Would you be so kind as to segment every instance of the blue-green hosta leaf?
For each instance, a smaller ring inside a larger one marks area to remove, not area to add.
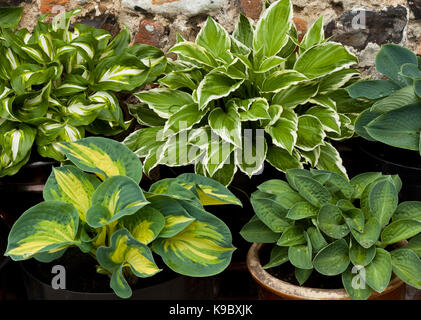
[[[369,286],[374,290],[380,293],[384,291],[389,284],[392,274],[392,264],[391,255],[385,250],[380,248],[376,248],[376,254],[374,258],[370,264],[366,266],[366,281]]]
[[[367,125],[366,129],[369,135],[376,140],[392,146],[412,150],[419,150],[419,133],[421,129],[421,120],[413,115],[418,113],[421,107],[421,104],[413,104],[381,115]]]
[[[310,79],[318,78],[332,73],[333,72],[346,68],[354,64],[358,63],[358,59],[352,54],[341,44],[331,42],[327,42],[312,47],[299,56],[294,66],[294,70],[298,71],[306,76]]]
[[[133,238],[142,243],[147,245],[157,238],[160,233],[163,229],[165,224],[165,219],[163,215],[157,210],[150,206],[145,206],[133,215],[123,217],[120,224],[129,231]]]
[[[353,265],[357,266],[362,266],[364,267],[371,263],[374,258],[376,254],[376,246],[372,246],[369,248],[365,248],[360,245],[355,239],[351,238],[351,241],[349,251],[349,256],[351,261]]]
[[[184,230],[172,237],[168,238],[159,238],[153,242],[152,247],[154,252],[160,255],[167,266],[176,272],[184,275],[201,277],[214,275],[222,271],[229,265],[233,251],[231,232],[226,225],[219,219],[205,211],[195,206],[184,202],[183,205],[187,212],[196,219],[186,227]]]
[[[329,132],[334,132],[340,134],[341,130],[341,122],[338,113],[334,110],[332,109],[319,106],[315,106],[306,111],[306,114],[312,115],[318,118],[321,123],[324,130],[324,131]]]
[[[11,229],[8,240],[8,245],[6,254],[16,261],[28,259],[39,253],[46,252],[57,251],[69,246],[77,244],[77,233],[79,221],[78,213],[75,207],[70,204],[59,201],[46,201],[34,206],[25,212],[16,222]]]
[[[275,233],[260,220],[257,216],[253,216],[249,222],[241,229],[240,234],[246,241],[253,243],[253,242],[260,243],[276,243],[280,236],[280,233]],[[274,247],[281,248],[276,246]]]
[[[151,251],[148,247],[134,239],[126,229],[121,229],[114,233],[111,238],[111,243],[109,247],[103,246],[97,249],[96,255],[99,263],[103,268],[113,273],[110,284],[111,287],[119,297],[124,298],[130,297],[132,292],[128,284],[123,275],[123,267],[130,267],[131,271],[137,276],[143,278],[149,277],[154,275],[161,270],[156,265],[153,259]]]
[[[225,97],[226,97],[236,90],[243,84],[244,80],[239,80],[233,79],[223,73],[216,70],[207,74],[203,79],[199,85],[197,91],[197,100],[199,105],[199,109],[204,109],[211,101]]]
[[[312,247],[311,242],[307,233],[308,232],[304,232],[306,244],[296,245],[288,247],[288,257],[291,264],[297,268],[308,270],[313,268],[312,257]]]
[[[332,276],[340,274],[347,270],[348,266],[350,262],[349,257],[349,249],[347,244],[344,239],[339,239],[332,243],[327,246],[318,252],[313,261],[314,267],[318,272],[324,275],[328,276]]]
[[[237,147],[242,148],[241,120],[237,108],[234,104],[230,104],[226,111],[219,107],[212,110],[209,114],[208,118],[209,124],[212,130],[217,134],[224,140],[233,144]]]
[[[274,56],[285,46],[288,41],[287,34],[291,27],[292,23],[293,10],[291,1],[287,0],[282,0],[274,3],[263,13],[256,27],[253,39],[253,48],[255,52],[261,51],[264,56],[269,57]]]
[[[404,248],[406,249],[398,249],[391,252],[392,264],[393,273],[399,277],[403,281],[414,288],[421,289],[421,262],[420,258],[416,255],[414,251]]]
[[[158,88],[146,91],[142,91],[134,95],[142,102],[148,104],[149,108],[153,110],[162,118],[168,119],[172,115],[180,110],[184,106],[193,104],[194,102],[191,95],[185,92],[178,90],[174,90],[166,88]]]
[[[276,267],[283,264],[289,260],[288,255],[288,249],[289,248],[285,247],[274,246],[271,251],[270,258],[269,262],[265,265],[264,264],[263,269],[267,269],[271,268]]]
[[[280,180],[269,180],[258,186],[259,191],[263,192],[263,193],[275,196],[273,199],[276,203],[282,206],[286,210],[290,210],[297,202],[301,202],[306,201],[298,193],[289,186],[287,182]]]
[[[266,126],[265,130],[272,138],[273,144],[284,149],[288,151],[291,155],[297,142],[297,132],[298,128],[299,120],[295,112],[288,108],[284,108],[280,117],[277,122],[272,125]]]
[[[362,247],[367,249],[371,247],[378,241],[380,234],[381,230],[381,226],[377,219],[372,217],[368,218],[365,222],[364,229],[363,233],[351,228],[351,232],[353,237]]]
[[[216,22],[209,16],[205,25],[198,34],[196,39],[196,43],[206,49],[216,59],[228,62],[232,61],[232,58],[229,53],[231,48],[231,44],[230,37],[228,33],[220,24]]]
[[[252,194],[251,199],[251,203],[255,213],[258,218],[275,233],[284,232],[285,228],[289,226],[289,222],[286,218],[287,211],[281,205],[276,202],[275,196],[259,191],[257,191]]]
[[[269,146],[266,156],[266,161],[280,171],[285,172],[289,169],[296,168],[302,168],[302,162],[301,164],[299,153],[295,152],[291,155],[285,150],[281,148],[274,146]]]
[[[345,221],[349,228],[349,229],[353,229],[361,233],[364,231],[365,221],[365,219],[364,214],[362,210],[357,208],[353,208],[355,209],[345,210],[347,211],[342,211],[342,215]]]
[[[298,220],[312,217],[316,217],[319,211],[320,210],[307,202],[298,202],[288,211],[287,218],[294,220]]]
[[[279,246],[289,246],[287,247],[305,244],[307,244],[307,240],[305,236],[305,230],[300,227],[294,225],[286,227],[283,231],[280,238],[277,242],[278,247]]]
[[[393,82],[389,80],[366,80],[357,82],[350,86],[346,88],[347,91],[352,98],[358,98],[377,99],[387,97],[395,92],[401,88]]]
[[[320,120],[316,117],[312,115],[303,115],[298,118],[298,122],[297,124],[298,128],[297,133],[297,141],[296,146],[305,151],[310,151],[314,149],[318,146],[323,144],[323,141],[326,136],[323,126]]]
[[[421,234],[412,238],[404,248],[406,249],[410,249],[416,253],[418,257],[420,257],[421,259]]]
[[[376,67],[377,71],[383,74],[388,78],[393,81],[397,84],[402,87],[406,85],[407,83],[406,79],[400,74],[401,68],[403,65],[409,63],[418,65],[417,58],[415,54],[406,48],[395,44],[385,44],[380,50],[376,57]]]
[[[328,245],[324,237],[319,229],[312,226],[313,227],[311,227],[307,229],[307,233],[310,239],[312,246],[314,252],[316,253],[326,246]]]
[[[371,112],[378,113],[385,113],[391,111],[396,110],[408,105],[415,104],[419,102],[419,97],[415,94],[413,86],[407,86],[400,89],[391,94],[383,99],[374,103],[370,110]]]
[[[417,64],[408,63],[401,66],[401,69],[400,73],[404,76],[411,79],[416,80],[421,79],[421,72],[419,68],[418,69],[418,64]]]
[[[387,245],[396,243],[410,238],[421,233],[421,221],[417,220],[409,219],[400,219],[402,220],[395,221],[391,223],[384,228],[382,232],[381,237],[382,244]]]
[[[98,186],[92,196],[92,205],[86,213],[86,221],[91,227],[98,228],[109,224],[116,221],[122,217],[136,213],[142,207],[149,203],[144,196],[141,188],[131,178],[124,176],[112,176]]]
[[[357,272],[353,272],[353,268],[350,266],[346,271],[342,273],[342,281],[344,288],[350,297],[354,300],[366,300],[370,297],[372,293],[372,289],[366,284],[362,276],[362,273],[358,274],[360,270],[354,270]]]
[[[366,187],[379,178],[383,175],[379,172],[367,172],[358,175],[354,177],[350,181],[354,188],[354,192],[352,196],[353,199],[360,199]]]
[[[331,204],[326,204],[321,208],[317,218],[317,223],[320,229],[327,235],[335,239],[340,239],[344,237],[349,234],[350,230],[348,226],[343,220],[342,214],[341,210],[337,207]]]
[[[135,154],[130,151],[126,146],[119,142],[109,139],[98,137],[88,137],[72,143],[60,143],[59,147],[69,160],[82,170],[95,173],[103,180],[106,178],[118,175],[125,175],[133,179],[136,183],[140,183],[142,172],[142,165]]]
[[[395,221],[403,219],[413,219],[421,221],[421,202],[417,201],[407,201],[399,204],[397,208],[392,217],[393,221]]]
[[[200,66],[213,67],[217,67],[217,63],[210,53],[206,49],[199,45],[188,41],[184,41],[179,43],[178,43],[169,50],[169,52],[173,52],[182,57],[187,59],[187,60],[199,65]]]
[[[320,155],[317,164],[317,168],[320,169],[326,170],[337,173],[347,178],[347,173],[345,167],[343,166],[342,159],[338,151],[329,143],[325,142],[324,145],[319,145],[320,151]]]
[[[86,221],[86,213],[91,206],[92,197],[96,188],[100,185],[100,181],[95,177],[84,172],[76,167],[66,165],[66,166],[54,168],[44,187],[43,196],[45,201],[54,200],[58,200],[72,204],[78,211],[79,217],[82,221]]]
[[[319,208],[328,203],[329,203],[332,197],[328,190],[315,180],[314,179],[302,176],[297,176],[294,178],[294,182],[296,189],[300,195],[313,205]]]
[[[324,170],[318,170],[310,169],[311,173],[312,173],[314,178],[320,182],[334,195],[340,194],[339,195],[340,198],[351,199],[354,192],[354,188],[348,179],[337,173]]]
[[[323,16],[322,16],[316,20],[309,29],[304,36],[300,44],[300,53],[302,53],[308,49],[315,45],[321,44],[325,39],[324,35],[323,22]]]
[[[382,227],[386,226],[389,222],[398,205],[398,193],[394,185],[391,181],[383,180],[376,183],[371,189],[369,195],[369,205],[370,211],[375,218],[379,221]]]
[[[7,28],[13,29],[17,27],[22,16],[23,11],[23,7],[7,7],[2,9],[0,13],[0,23],[1,27],[6,29]]]

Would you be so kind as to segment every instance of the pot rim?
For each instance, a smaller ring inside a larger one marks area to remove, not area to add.
[[[302,286],[298,286],[279,279],[269,274],[261,265],[258,253],[264,244],[262,243],[253,243],[248,252],[247,257],[247,267],[250,273],[257,283],[262,287],[278,296],[284,295],[291,299],[308,300],[351,300],[351,298],[344,289],[327,289],[313,288]],[[371,297],[372,298],[385,294],[396,289],[405,283],[394,275],[393,276],[387,288],[382,293],[378,293],[373,290]]]

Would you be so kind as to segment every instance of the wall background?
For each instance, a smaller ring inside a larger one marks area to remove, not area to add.
[[[234,29],[240,12],[255,20],[260,16],[265,0],[107,0],[103,1],[91,0],[0,0],[0,7],[11,6],[24,6],[24,13],[20,26],[31,30],[40,14],[60,10],[59,6],[64,6],[66,10],[81,8],[82,12],[76,21],[106,29],[115,34],[125,25],[130,29],[134,41],[154,45],[166,50],[174,44],[178,32],[186,39],[193,40],[209,14],[230,31]],[[360,60],[359,66],[365,75],[375,74],[372,65],[380,45],[392,42],[404,45],[421,55],[421,0],[293,0],[294,6],[295,22],[300,32],[304,32],[320,15],[324,16],[326,35],[350,47],[358,56]]]

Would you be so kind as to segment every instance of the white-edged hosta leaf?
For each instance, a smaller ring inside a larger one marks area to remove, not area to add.
[[[266,156],[266,161],[272,165],[272,166],[281,171],[284,172],[289,169],[296,168],[302,168],[302,162],[301,164],[299,153],[295,152],[291,155],[285,150],[281,148],[274,146],[269,146]]]
[[[288,108],[283,108],[282,114],[278,120],[272,125],[268,125],[265,130],[272,138],[273,144],[284,149],[288,151],[289,154],[292,154],[297,141],[298,119],[297,115],[294,111]]]
[[[305,151],[309,151],[313,150],[317,147],[324,144],[324,139],[326,136],[323,125],[319,119],[315,116],[311,115],[303,115],[298,118],[297,126],[298,128],[297,133],[297,137],[296,146]]]
[[[100,182],[96,177],[86,173],[76,167],[67,165],[61,167],[53,168],[53,170],[45,185],[43,192],[44,201],[54,200],[58,200],[72,204],[78,211],[81,220],[86,221],[85,215],[91,206],[91,202],[95,189],[99,186]]]
[[[324,131],[329,132],[335,132],[339,134],[340,134],[341,130],[340,131],[341,124],[340,119],[338,114],[335,110],[319,106],[315,106],[306,111],[306,114],[309,114],[314,116],[317,117],[322,124]]]
[[[242,149],[238,148],[234,150],[235,162],[239,169],[250,177],[254,175],[263,169],[264,163],[268,149],[268,145],[264,136],[264,130],[259,130],[245,129],[243,136],[243,145]]]
[[[325,38],[324,35],[323,20],[323,16],[322,16],[316,20],[309,29],[304,36],[300,44],[300,53],[301,53],[315,45],[319,44],[323,42]]]
[[[241,120],[237,108],[234,104],[230,104],[226,111],[219,107],[212,110],[209,114],[208,118],[209,124],[212,130],[219,136],[224,140],[233,144],[237,147],[241,147],[242,145],[241,124]]]
[[[89,137],[70,143],[65,142],[59,144],[59,148],[66,156],[66,157],[82,170],[95,173],[103,180],[106,178],[118,175],[125,175],[133,179],[136,183],[140,182],[142,174],[142,165],[137,156],[121,143],[113,140],[100,137]]]
[[[318,85],[305,83],[301,83],[290,87],[275,94],[272,100],[272,104],[282,105],[284,107],[289,107],[293,108],[299,105],[307,103],[310,99],[316,95],[318,91]]]
[[[268,111],[269,107],[267,100],[263,98],[257,98],[253,99],[242,100],[245,105],[241,105],[239,110],[240,117],[242,122],[247,121],[268,120],[272,119]]]
[[[320,155],[317,164],[317,168],[320,169],[326,170],[340,174],[345,177],[347,177],[347,173],[345,167],[343,166],[342,159],[338,151],[329,143],[325,142],[324,145],[319,145],[320,151]]]
[[[205,116],[206,112],[199,110],[198,105],[194,103],[183,106],[169,117],[165,125],[163,135],[172,135],[181,131],[187,130],[192,128],[192,126],[199,122]]]
[[[73,205],[60,201],[46,201],[38,204],[23,213],[23,214],[14,224],[10,232],[8,240],[8,246],[5,254],[16,261],[28,259],[39,253],[61,249],[77,243],[76,239],[79,221],[78,213],[76,209]]]
[[[277,71],[273,73],[263,81],[262,92],[275,92],[275,93],[290,87],[291,86],[300,83],[300,82],[308,80],[306,76],[294,70],[284,70],[280,71]]]
[[[179,43],[178,43],[171,48],[168,52],[173,52],[180,56],[192,61],[195,63],[209,67],[216,67],[217,63],[210,53],[206,49],[199,45],[192,42],[184,41]]]

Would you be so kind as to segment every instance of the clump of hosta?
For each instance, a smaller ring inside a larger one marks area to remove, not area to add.
[[[0,176],[13,175],[28,161],[34,143],[40,156],[54,158],[59,161],[65,159],[57,146],[60,141],[74,141],[84,137],[86,132],[95,135],[112,136],[125,130],[131,122],[125,122],[115,92],[129,92],[153,80],[165,68],[166,59],[160,50],[149,46],[137,44],[129,47],[130,32],[126,29],[113,38],[108,31],[77,23],[71,32],[69,28],[70,18],[81,11],[77,10],[57,15],[50,25],[44,22],[47,15],[41,16],[32,33],[25,29],[15,30],[21,16],[22,8],[2,8],[2,14],[0,18],[0,94]]]
[[[286,173],[287,182],[280,180],[270,180],[260,185],[257,192],[252,194],[251,201],[256,215],[242,229],[241,234],[247,241],[274,244],[269,261],[263,268],[273,268],[288,262],[295,267],[295,277],[300,285],[305,284],[314,271],[326,276],[341,276],[344,288],[353,299],[367,299],[373,291],[381,293],[386,289],[392,277],[392,273],[411,286],[421,289],[421,202],[413,201],[398,203],[398,193],[402,185],[399,177],[372,172],[360,174],[349,181],[338,174],[323,170],[290,169]],[[408,244],[402,246],[402,240],[411,239]]]
[[[305,164],[346,174],[340,156],[330,141],[350,138],[353,134],[353,121],[365,105],[350,98],[344,88],[359,73],[349,67],[357,62],[357,58],[339,43],[330,42],[324,38],[323,19],[318,19],[299,43],[293,20],[291,0],[282,0],[274,3],[266,10],[255,27],[246,17],[241,15],[235,32],[231,35],[210,17],[194,42],[187,41],[179,37],[178,43],[168,51],[178,54],[178,60],[169,63],[165,77],[159,80],[161,87],[135,94],[142,103],[133,107],[132,112],[141,124],[146,126],[130,136],[125,143],[141,157],[146,157],[144,170],[147,174],[157,164],[180,166],[195,163],[197,172],[217,179],[225,184],[229,184],[238,168],[250,177],[259,172],[266,161],[281,171],[291,168],[301,168]]]
[[[368,141],[378,141],[395,147],[417,151],[420,151],[421,111],[421,73],[418,57],[408,49],[395,44],[387,44],[382,47],[376,57],[376,69],[385,76],[388,80],[366,80],[355,83],[347,89],[351,97],[369,99],[371,107],[360,114],[356,121],[356,132]]]
[[[17,220],[10,232],[6,254],[16,261],[34,258],[42,262],[49,262],[61,257],[69,247],[78,247],[83,252],[89,254],[97,260],[99,273],[110,275],[110,285],[117,295],[124,298],[131,297],[131,289],[127,279],[133,279],[133,275],[143,278],[152,276],[161,270],[154,262],[152,252],[161,256],[165,264],[174,271],[185,275],[202,277],[216,274],[224,270],[230,262],[233,250],[230,230],[221,220],[206,211],[203,206],[207,205],[242,204],[239,200],[221,184],[208,178],[194,174],[184,174],[175,178],[161,180],[152,185],[147,193],[138,186],[142,175],[142,165],[137,156],[121,143],[106,138],[90,137],[70,143],[59,143],[58,147],[73,164],[54,168],[45,186],[43,193],[45,201],[29,209]]]

